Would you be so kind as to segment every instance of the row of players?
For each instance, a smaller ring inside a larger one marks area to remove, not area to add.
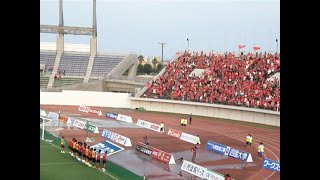
[[[107,151],[103,152],[100,150],[95,150],[97,149],[91,147],[85,143],[80,142],[78,141],[74,138],[72,138],[69,142],[68,146],[70,151],[71,152],[69,152],[71,156],[76,156],[77,159],[80,160],[89,166],[95,168],[100,169],[101,158],[102,160],[103,165],[101,169],[102,171],[106,171],[106,167]],[[65,142],[64,137],[61,137],[61,144],[60,142],[61,148],[61,153],[65,153]],[[101,157],[102,154],[102,159]]]

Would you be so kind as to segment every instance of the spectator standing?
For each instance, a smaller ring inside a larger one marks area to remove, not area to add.
[[[247,148],[251,148],[252,141],[252,137],[251,134],[248,134],[246,137],[246,142]]]
[[[192,158],[192,162],[195,163],[196,158],[197,154],[197,147],[195,147],[191,149],[191,151],[193,154]]]
[[[144,143],[147,145],[149,145],[149,140],[147,136],[145,136],[144,139]]]
[[[163,122],[161,122],[160,127],[160,133],[163,133],[164,131],[164,126]]]
[[[185,116],[183,119],[183,123],[186,128],[187,125],[187,118]]]
[[[262,160],[262,159],[264,152],[264,146],[262,142],[260,142],[260,145],[258,147],[258,159]]]
[[[201,143],[199,135],[197,135],[197,146],[200,146]]]

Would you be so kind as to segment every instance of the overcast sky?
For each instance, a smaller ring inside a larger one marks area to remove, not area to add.
[[[167,44],[164,48],[164,59],[172,58],[177,51],[185,50],[188,46],[187,39],[188,37],[190,50],[201,51],[238,51],[238,45],[242,44],[246,45],[245,51],[252,51],[252,46],[257,45],[261,46],[261,51],[277,51],[277,45],[275,40],[279,38],[279,48],[280,46],[280,0],[274,0],[185,0],[97,0],[98,49],[98,51],[109,52],[132,52],[148,56],[161,56],[161,47],[157,42],[166,42]],[[64,0],[64,25],[81,26],[92,26],[92,0]],[[58,4],[59,0],[40,0],[40,20],[41,24],[58,24]],[[65,43],[72,43],[89,44],[89,37],[83,36],[65,35]],[[41,41],[48,42],[56,42],[56,34],[40,34]]]

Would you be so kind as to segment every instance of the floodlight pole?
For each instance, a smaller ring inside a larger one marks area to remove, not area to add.
[[[163,49],[164,45],[168,44],[164,42],[160,42],[157,44],[160,44],[162,48],[162,55],[161,62],[163,66]]]

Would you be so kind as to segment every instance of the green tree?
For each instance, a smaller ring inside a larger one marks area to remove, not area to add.
[[[138,56],[139,64],[142,64],[143,60],[144,62],[144,57],[141,55]]]
[[[137,73],[139,74],[143,74],[144,72],[144,66],[141,64],[139,64],[137,68]]]
[[[157,72],[161,72],[159,71],[161,70],[163,65],[160,63],[157,65]]]
[[[158,62],[156,58],[153,58],[152,62],[153,66],[153,69],[156,69],[156,65]]]
[[[144,73],[150,74],[152,71],[152,66],[149,64],[145,64],[144,67]]]

